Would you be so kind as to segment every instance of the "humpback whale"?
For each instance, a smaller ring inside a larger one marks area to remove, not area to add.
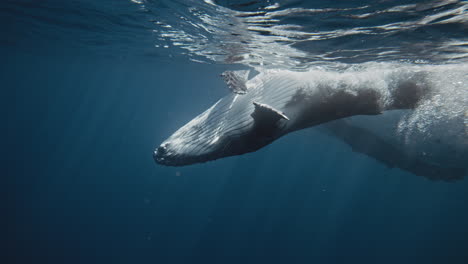
[[[421,138],[415,132],[414,126],[420,128],[420,124],[414,121],[408,113],[431,104],[443,96],[437,84],[437,76],[430,69],[422,67],[408,68],[390,68],[378,71],[360,70],[337,72],[322,70],[312,70],[301,72],[275,69],[262,71],[251,77],[248,71],[228,71],[221,74],[231,92],[178,130],[160,145],[153,153],[154,160],[160,164],[170,166],[183,166],[256,151],[289,133],[305,128],[317,126],[351,146],[354,151],[367,155],[391,167],[397,167],[415,174],[433,179],[451,180],[463,177],[466,173],[465,161],[467,160],[466,117],[459,113],[454,117],[446,120],[453,120],[462,131],[454,130],[457,135],[450,136],[462,142],[455,143],[459,148],[457,155],[449,154],[450,159],[457,162],[448,165],[432,160],[433,156],[414,150],[413,138]],[[359,126],[359,117],[370,116],[366,124],[377,123],[376,127],[383,127],[378,124],[379,117],[391,112],[402,112],[393,127],[382,133],[375,129]],[[466,105],[466,92],[459,99],[463,109]],[[428,131],[418,131],[422,134]],[[450,115],[454,111],[447,111]]]

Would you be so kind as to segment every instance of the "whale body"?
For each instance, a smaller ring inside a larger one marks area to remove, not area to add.
[[[232,92],[182,127],[161,144],[154,152],[153,157],[157,163],[170,166],[183,166],[256,151],[288,133],[310,127],[319,126],[330,134],[342,140],[356,151],[372,157],[391,167],[397,167],[419,175],[434,179],[455,179],[463,177],[466,172],[467,149],[466,108],[468,100],[466,88],[453,86],[459,96],[455,97],[450,89],[441,90],[437,74],[445,78],[447,74],[439,69],[434,70],[430,67],[388,67],[379,70],[371,69],[353,69],[340,72],[321,70],[311,70],[303,72],[284,70],[263,70],[250,79],[247,71],[227,72],[221,74]],[[455,142],[449,146],[457,148],[455,152],[444,153],[443,146],[440,156],[450,157],[447,167],[444,161],[438,161],[433,147],[423,155],[416,145],[431,146],[421,138],[431,139],[432,131],[441,130],[440,125],[450,125],[452,135],[448,137]],[[427,121],[428,112],[434,103],[440,104],[437,119]],[[450,109],[444,109],[444,96],[456,101],[449,105]],[[446,72],[453,72],[453,68],[447,67]],[[457,69],[460,73],[467,69]],[[365,144],[368,140],[373,144]]]

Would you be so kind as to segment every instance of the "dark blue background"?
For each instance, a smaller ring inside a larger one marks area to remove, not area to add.
[[[228,92],[218,75],[226,66],[196,64],[185,61],[132,56],[114,57],[100,56],[79,50],[17,49],[3,45],[0,53],[1,107],[4,118],[2,129],[2,186],[5,190],[3,218],[5,230],[2,263],[379,263],[468,263],[468,180],[451,183],[435,182],[395,169],[391,170],[365,156],[354,153],[344,144],[313,129],[304,130],[287,136],[255,153],[194,166],[176,168],[157,166],[152,159],[152,150],[176,129]]]

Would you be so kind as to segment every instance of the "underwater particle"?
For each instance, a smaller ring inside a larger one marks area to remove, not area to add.
[[[466,110],[465,115],[465,121],[464,119],[465,127],[465,132],[468,136],[468,110]]]
[[[176,171],[175,174],[175,176],[179,177],[180,175],[181,177],[181,172],[180,171]]]

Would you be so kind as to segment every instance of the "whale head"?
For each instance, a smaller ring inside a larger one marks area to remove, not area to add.
[[[228,155],[229,151],[228,147],[229,143],[224,135],[226,130],[223,117],[215,114],[219,102],[180,128],[168,138],[162,142],[160,146],[156,148],[153,154],[154,160],[159,164],[170,166],[183,166],[215,159]]]
[[[160,145],[153,153],[154,160],[159,164],[170,166],[181,166],[204,162],[217,159],[224,157],[242,154],[255,151],[275,140],[283,134],[285,125],[289,120],[285,114],[267,105],[256,102],[250,97],[243,95],[232,94],[224,97],[207,110],[180,128]]]

